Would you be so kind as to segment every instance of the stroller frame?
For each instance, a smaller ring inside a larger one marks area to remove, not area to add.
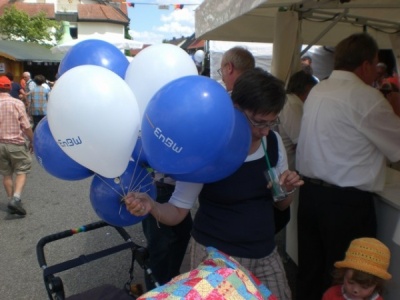
[[[134,262],[137,261],[141,268],[145,270],[147,275],[155,284],[157,286],[159,285],[154,277],[151,270],[148,266],[148,253],[147,249],[136,244],[132,240],[130,236],[124,228],[111,225],[103,221],[98,221],[80,227],[75,229],[70,229],[43,237],[38,242],[36,248],[38,262],[40,267],[43,271],[43,277],[47,293],[50,300],[65,300],[65,294],[62,279],[54,274],[56,274],[93,261],[116,253],[128,249],[132,251],[131,262],[129,272],[129,279],[125,285],[126,292],[134,297],[132,299],[141,294],[140,287],[137,295],[133,295],[130,293],[134,277],[133,273],[134,269]],[[48,266],[45,258],[44,249],[46,244],[78,234],[102,228],[107,226],[113,227],[119,234],[123,238],[124,242],[109,248],[85,255],[81,255],[75,258],[63,262]]]

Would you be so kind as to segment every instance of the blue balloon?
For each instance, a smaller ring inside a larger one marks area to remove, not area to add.
[[[220,180],[234,173],[244,162],[248,154],[251,143],[251,130],[247,119],[242,112],[235,108],[235,124],[233,133],[229,141],[221,155],[213,162],[200,169],[188,174],[183,174],[171,175],[172,178],[176,180],[183,181],[203,183],[208,183]]]
[[[137,224],[147,216],[138,217],[130,214],[122,200],[123,197],[132,191],[145,192],[149,194],[154,200],[156,196],[156,190],[150,173],[144,168],[133,161],[130,161],[126,170],[120,177],[110,179],[96,174],[93,178],[90,188],[90,198],[91,204],[97,215],[106,222],[114,226],[118,226],[122,227]]]
[[[35,157],[41,166],[51,175],[60,179],[67,180],[79,180],[87,178],[95,173],[81,165],[68,156],[61,148],[52,136],[48,122],[47,117],[44,117],[38,124],[34,132],[33,144]]]
[[[60,76],[72,68],[83,65],[97,65],[108,69],[119,75],[124,80],[126,71],[129,65],[129,61],[119,49],[110,43],[101,40],[89,39],[78,43],[68,50],[68,51],[60,63],[58,71],[58,76]],[[87,80],[91,78],[82,78],[82,80]]]
[[[168,174],[183,174],[190,173],[201,168],[214,161],[226,148],[233,131],[235,117],[234,108],[230,96],[222,86],[214,80],[204,76],[193,75],[182,77],[172,81],[165,85],[152,97],[145,110],[142,122],[142,142],[149,164],[157,171]]]

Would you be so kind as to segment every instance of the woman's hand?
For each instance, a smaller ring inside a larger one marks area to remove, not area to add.
[[[290,193],[296,189],[298,187],[299,187],[304,184],[304,182],[296,171],[293,171],[287,170],[283,172],[280,177],[280,184],[285,186],[287,192]]]
[[[155,204],[153,199],[146,193],[131,192],[124,199],[125,204],[128,211],[133,215],[138,216],[142,216],[146,215],[151,212]]]
[[[280,179],[280,184],[284,186],[286,190],[288,196],[285,200],[279,201],[274,204],[278,209],[283,211],[285,209],[290,205],[293,199],[293,197],[291,196],[294,191],[295,193],[296,188],[299,187],[304,184],[304,182],[301,178],[298,173],[294,171],[286,170],[281,174]]]

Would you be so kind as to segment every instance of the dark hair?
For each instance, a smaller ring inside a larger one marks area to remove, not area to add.
[[[266,71],[265,71],[260,68],[254,68],[241,74],[235,82],[231,96],[234,104],[243,110],[248,110],[254,114],[268,114],[272,113],[277,114],[282,110],[286,100],[286,93],[284,87],[284,83]]]
[[[14,79],[14,77],[12,73],[10,72],[8,72],[4,75],[11,81],[15,80]]]
[[[294,93],[292,94],[300,95],[307,91],[308,86],[314,87],[318,82],[314,77],[313,75],[303,70],[300,70],[292,75],[289,80],[289,82],[287,88],[287,93]]]
[[[347,271],[347,270],[351,270],[353,271],[352,280],[361,285],[372,286],[372,285],[376,285],[375,291],[379,293],[380,294],[382,294],[385,280],[374,275],[361,271],[353,269],[343,268],[335,268],[333,272],[333,285],[340,285],[344,283],[344,278]]]
[[[379,50],[378,46],[376,42],[369,34],[365,33],[357,33],[350,36],[340,42],[336,47],[334,53],[334,69],[337,70],[354,71],[357,67],[361,66],[364,61],[372,63]]]
[[[46,80],[44,76],[42,75],[36,75],[33,80],[38,86],[39,86],[46,82]]]

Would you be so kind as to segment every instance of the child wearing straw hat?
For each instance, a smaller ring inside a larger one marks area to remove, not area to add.
[[[352,241],[346,253],[345,259],[334,264],[335,268],[334,275],[334,285],[326,291],[321,300],[383,300],[381,295],[385,280],[389,280],[392,276],[387,272],[390,260],[390,251],[385,245],[375,238],[360,238]]]

